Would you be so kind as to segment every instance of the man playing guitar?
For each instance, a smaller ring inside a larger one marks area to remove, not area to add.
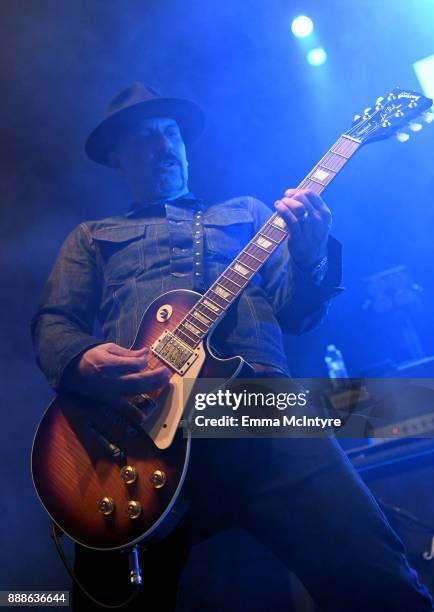
[[[171,370],[165,366],[149,369],[150,347],[131,349],[142,314],[156,297],[169,290],[188,289],[204,292],[271,214],[267,206],[250,196],[206,206],[189,191],[186,146],[198,136],[203,126],[203,113],[193,102],[160,96],[140,83],[135,83],[112,99],[105,119],[90,135],[85,150],[93,160],[112,168],[129,183],[133,204],[126,215],[82,223],[65,239],[31,326],[39,365],[56,391],[67,390],[110,403],[140,423],[140,409],[124,399],[169,385]],[[175,610],[177,580],[191,545],[227,527],[244,527],[298,575],[322,610],[334,612],[431,610],[431,598],[407,564],[402,544],[333,438],[304,439],[193,440],[190,467],[183,490],[192,505],[170,535],[143,554],[145,581],[159,597],[150,607],[146,588],[127,609]],[[331,298],[340,293],[340,245],[329,236],[331,213],[321,197],[309,189],[288,189],[274,205],[288,226],[290,237],[273,255],[233,305],[214,334],[214,348],[223,356],[241,355],[258,376],[289,376],[282,340],[282,332],[300,334],[316,326],[324,316]],[[75,571],[96,598],[106,602],[118,601],[128,593],[126,558],[120,550],[102,551],[77,545]],[[74,609],[97,609],[77,590],[74,595]],[[93,335],[94,318],[98,317],[104,338]]]

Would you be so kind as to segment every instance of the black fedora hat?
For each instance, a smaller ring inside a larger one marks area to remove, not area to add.
[[[86,153],[93,161],[105,165],[110,165],[109,155],[114,149],[120,135],[135,126],[140,119],[158,117],[166,117],[174,119],[179,125],[183,139],[188,144],[196,140],[204,129],[205,119],[202,109],[192,101],[178,98],[162,97],[154,90],[137,81],[121,91],[110,100],[105,112],[105,118],[91,133],[87,139],[85,146]]]

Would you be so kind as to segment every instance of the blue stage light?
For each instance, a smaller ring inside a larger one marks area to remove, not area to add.
[[[301,15],[295,18],[292,23],[291,28],[292,32],[296,37],[301,38],[309,36],[312,32],[314,27],[312,21],[309,17]]]
[[[434,54],[415,62],[413,65],[416,75],[426,96],[433,98],[434,96]]]
[[[325,63],[327,59],[327,54],[323,47],[319,47],[313,49],[308,52],[307,56],[307,60],[310,65],[315,66],[319,66]]]

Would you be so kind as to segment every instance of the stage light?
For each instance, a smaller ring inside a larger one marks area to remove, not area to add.
[[[292,23],[291,28],[292,32],[295,36],[299,38],[303,38],[308,36],[312,33],[313,29],[313,24],[312,20],[308,17],[302,15],[295,18]]]
[[[417,77],[426,96],[433,98],[434,96],[434,54],[414,63],[413,66]]]
[[[308,52],[307,56],[307,60],[310,65],[315,66],[319,66],[325,63],[327,59],[327,53],[322,47],[318,47],[313,49]]]

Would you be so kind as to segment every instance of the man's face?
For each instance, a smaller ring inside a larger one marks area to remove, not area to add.
[[[120,174],[126,177],[131,189],[133,197],[136,201],[151,201],[169,197],[173,198],[185,194],[188,190],[188,165],[185,147],[178,124],[171,118],[152,118],[143,120],[134,131],[125,136],[118,145],[117,150],[112,156],[112,164]]]

